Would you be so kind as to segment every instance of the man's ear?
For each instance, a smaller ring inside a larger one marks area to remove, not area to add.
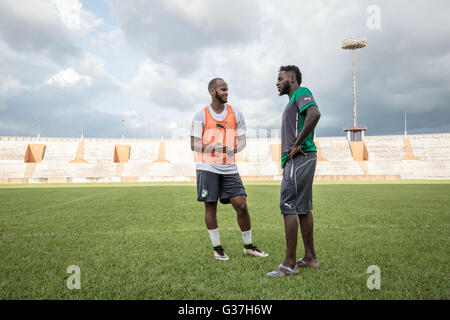
[[[290,72],[290,77],[289,82],[292,83],[297,82],[295,74],[291,73]]]

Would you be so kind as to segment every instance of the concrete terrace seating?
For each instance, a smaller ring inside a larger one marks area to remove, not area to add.
[[[84,152],[77,154],[80,138],[50,138],[0,137],[0,183],[78,182],[134,182],[157,181],[195,181],[195,168],[194,155],[190,148],[190,139],[116,139],[90,138],[84,139]],[[324,161],[318,161],[315,174],[317,180],[399,179],[450,179],[450,134],[408,135],[410,143],[409,156],[405,158],[406,153],[404,136],[366,136],[365,141],[369,155],[369,161],[354,161],[346,137],[320,137],[316,139],[321,151]],[[279,161],[280,139],[256,139],[248,138],[246,148],[236,156],[237,164],[241,177],[245,180],[281,180],[282,172]],[[42,162],[34,163],[25,163],[25,154],[29,144],[42,144],[46,146]],[[130,152],[128,162],[114,163],[115,145],[130,145]],[[73,162],[76,157],[81,161]]]
[[[366,161],[368,173],[372,175],[401,175],[402,167],[402,162],[397,159],[398,160],[372,160]]]
[[[324,161],[322,162],[317,162],[316,169],[316,175],[343,175],[347,176],[358,175],[364,175],[364,172],[357,162],[353,161]]]
[[[319,138],[316,138],[320,147],[322,152],[322,156],[326,159],[334,161],[351,161],[353,160],[348,141],[347,141],[346,137],[323,137]]]
[[[368,150],[369,156],[369,160],[400,160],[405,157],[404,144],[404,136],[366,136],[364,140],[366,144]]]
[[[421,160],[450,159],[450,134],[425,134],[423,135],[408,135],[414,154]]]
[[[79,142],[74,139],[66,141],[44,141],[46,142],[41,141],[41,143],[45,144],[46,146],[42,162],[68,162],[74,159],[77,148]]]
[[[23,159],[22,162],[18,162],[0,161],[0,179],[17,178],[24,178],[25,176],[26,169],[28,164],[23,162]]]
[[[119,141],[121,142],[116,144],[123,144],[130,145],[130,157],[129,162],[149,162],[156,160],[158,157],[158,150],[160,142],[158,138],[153,140],[147,140],[143,141],[135,140],[131,141],[125,140],[125,142]]]
[[[439,159],[437,160],[430,160],[408,161],[402,161],[401,172],[401,179],[450,179],[450,159],[441,160]]]
[[[139,162],[130,162],[125,164],[122,174],[123,177],[132,178],[138,178],[138,181],[146,182],[147,181],[177,181],[173,178],[177,177],[178,181],[191,181],[191,176],[195,175],[195,162],[187,163],[171,163]]]
[[[270,145],[276,145],[280,144],[280,139],[247,139],[246,148],[242,150],[242,154],[239,158],[243,159],[250,162],[266,162],[272,160],[272,156],[271,152]]]
[[[54,161],[44,162],[40,164],[37,164],[32,176],[34,178],[43,178],[50,177],[54,178],[59,177],[72,177],[76,178],[93,177],[114,177],[116,170],[116,164],[111,162],[112,163],[100,163],[98,162],[82,164],[80,163],[65,163]]]
[[[23,162],[24,160],[26,150],[29,143],[38,143],[37,141],[23,140],[3,140],[2,138],[0,145],[0,161],[17,162]]]
[[[164,142],[165,156],[166,160],[172,163],[189,163],[194,161],[194,155],[191,150],[190,143],[190,139],[175,139],[173,140],[162,140],[163,144]],[[159,151],[160,144],[159,143],[157,151]]]
[[[100,141],[96,139],[85,139],[84,151],[84,155],[83,159],[89,163],[96,162],[113,162],[114,156],[114,149],[116,144],[126,144],[125,142],[119,139],[113,140]]]

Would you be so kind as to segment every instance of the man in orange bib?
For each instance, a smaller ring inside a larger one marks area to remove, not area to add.
[[[196,154],[197,200],[205,203],[205,221],[213,247],[215,259],[224,260],[229,259],[220,243],[217,218],[217,203],[219,199],[224,204],[231,203],[237,214],[237,220],[241,230],[242,238],[244,242],[244,254],[259,257],[268,257],[267,253],[263,252],[252,244],[251,223],[246,201],[246,193],[235,162],[235,154],[243,149],[246,144],[246,130],[244,117],[240,111],[227,104],[228,92],[227,83],[223,79],[217,78],[210,81],[208,88],[212,101],[210,105],[205,107],[196,114],[193,120],[191,130],[191,148]]]

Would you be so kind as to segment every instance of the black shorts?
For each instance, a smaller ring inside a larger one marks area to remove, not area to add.
[[[287,162],[284,168],[281,186],[280,204],[281,214],[305,214],[313,209],[312,204],[312,189],[317,159],[317,152],[309,152],[304,156],[300,154],[296,155],[292,161]]]
[[[201,202],[217,202],[219,198],[221,203],[226,204],[230,203],[229,199],[238,196],[243,195],[247,196],[241,179],[239,174],[218,174],[213,172],[201,170],[196,170],[197,178],[197,200]]]

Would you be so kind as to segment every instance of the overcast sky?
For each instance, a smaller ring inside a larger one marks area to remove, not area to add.
[[[311,90],[323,115],[316,130],[316,136],[343,136],[342,127],[352,126],[352,52],[340,48],[344,38],[359,36],[368,38],[368,46],[357,51],[357,90],[358,124],[368,126],[367,135],[403,134],[404,116],[407,112],[408,133],[433,133],[450,132],[450,4],[447,0],[421,1],[361,1],[231,0],[225,1],[201,0],[0,0],[0,136],[36,136],[40,119],[41,136],[78,137],[83,125],[85,137],[121,137],[123,130],[126,137],[147,138],[172,137],[186,134],[196,111],[211,102],[206,86],[211,78],[220,77],[227,81],[230,89],[229,103],[243,111],[248,128],[254,132],[263,129],[279,129],[282,112],[287,102],[287,96],[279,97],[275,85],[280,65],[297,64],[303,73],[303,85]]]

